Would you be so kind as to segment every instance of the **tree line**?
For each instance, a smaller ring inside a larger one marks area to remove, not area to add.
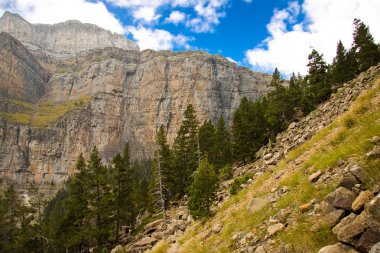
[[[120,231],[125,230],[138,231],[137,217],[146,211],[152,214],[158,213],[164,220],[171,201],[181,199],[186,195],[189,211],[195,219],[208,218],[211,214],[210,207],[215,199],[219,180],[232,179],[232,163],[244,163],[256,158],[255,154],[262,146],[275,139],[277,134],[287,128],[290,123],[313,110],[317,105],[326,100],[335,89],[359,73],[380,62],[380,52],[371,35],[367,26],[356,18],[354,22],[353,46],[347,51],[341,42],[338,43],[336,56],[331,64],[327,65],[322,56],[314,48],[308,58],[308,74],[304,76],[293,74],[288,83],[283,80],[277,67],[274,71],[271,83],[272,91],[259,100],[253,101],[243,98],[238,108],[234,113],[231,128],[228,127],[223,117],[219,117],[215,125],[210,119],[199,125],[194,108],[190,103],[184,112],[183,121],[172,146],[167,143],[165,126],[161,125],[157,131],[154,153],[150,161],[131,162],[128,142],[122,151],[114,156],[110,164],[103,164],[98,150],[95,146],[87,160],[81,154],[78,158],[75,167],[76,173],[69,178],[64,187],[48,203],[35,189],[31,195],[32,199],[27,203],[17,194],[14,185],[10,185],[0,199],[0,252],[86,252],[92,248],[97,252],[106,252],[120,241]]]

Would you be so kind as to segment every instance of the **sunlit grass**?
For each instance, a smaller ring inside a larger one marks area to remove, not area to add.
[[[8,113],[2,112],[0,116],[6,117],[9,122],[23,124],[31,124],[32,126],[41,127],[48,126],[53,123],[57,121],[62,116],[76,108],[82,108],[86,107],[91,99],[91,96],[83,96],[79,98],[74,100],[70,100],[60,103],[56,103],[49,101],[43,101],[37,104],[33,104],[21,101],[15,100],[10,100],[9,102],[20,107],[18,112],[12,113]]]

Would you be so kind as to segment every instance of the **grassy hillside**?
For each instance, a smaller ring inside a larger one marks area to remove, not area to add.
[[[79,98],[74,100],[70,100],[60,103],[56,103],[48,101],[43,101],[36,104],[15,100],[11,100],[7,101],[14,107],[17,108],[17,112],[10,113],[6,112],[0,112],[0,116],[5,117],[9,122],[13,123],[26,124],[30,124],[36,127],[42,127],[47,126],[55,122],[61,117],[67,113],[77,108],[85,108],[88,104],[91,99],[91,96],[83,96]]]
[[[310,229],[316,221],[315,217],[303,212],[300,206],[312,202],[319,202],[338,185],[338,181],[333,179],[323,186],[317,186],[308,180],[309,175],[319,170],[323,172],[338,168],[339,161],[345,161],[361,165],[369,175],[365,183],[368,188],[380,180],[380,159],[366,159],[366,153],[373,147],[369,139],[374,136],[380,136],[380,80],[376,80],[369,90],[361,94],[353,103],[349,110],[336,119],[301,146],[286,154],[284,158],[275,168],[264,173],[253,177],[254,181],[251,185],[226,201],[222,206],[217,208],[215,216],[206,222],[196,222],[186,230],[185,234],[179,241],[180,245],[179,252],[193,253],[208,252],[233,252],[240,246],[236,239],[238,231],[251,232],[253,240],[263,240],[267,235],[268,220],[273,216],[287,224],[286,228],[272,237],[270,243],[274,247],[290,243],[294,245],[297,252],[317,252],[321,247],[335,243],[336,239],[329,227],[321,227],[317,232],[310,232]],[[285,186],[289,192],[272,202],[267,200],[271,193]],[[169,247],[169,243],[161,242],[150,252],[166,252]],[[213,232],[212,228],[217,225],[221,225],[221,232]]]

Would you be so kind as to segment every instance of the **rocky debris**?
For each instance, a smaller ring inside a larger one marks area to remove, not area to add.
[[[222,225],[220,224],[215,224],[212,228],[212,232],[216,234],[220,232],[222,228]]]
[[[370,141],[371,141],[372,144],[377,145],[375,144],[380,144],[380,136],[373,136]]]
[[[324,222],[331,227],[334,227],[340,220],[344,215],[345,211],[340,209],[340,210],[333,211],[327,214],[322,217],[322,221]]]
[[[372,229],[368,229],[361,234],[360,239],[357,241],[356,246],[357,249],[362,252],[368,252],[371,248],[372,246],[378,242],[380,242],[380,232]]]
[[[348,176],[344,176],[341,180],[339,184],[339,186],[349,189],[351,189],[356,186],[356,185],[360,183],[356,178],[354,175],[346,175]]]
[[[308,180],[311,182],[315,182],[322,174],[321,170],[318,170],[318,171],[312,174],[308,177]]]
[[[332,203],[333,207],[348,210],[350,210],[353,202],[356,198],[357,197],[355,193],[343,187],[339,187],[333,192],[326,196],[325,201],[330,202]]]
[[[113,250],[112,248],[111,253],[118,253],[119,251],[119,253],[124,251],[124,249],[122,245],[120,245],[116,246]]]
[[[370,250],[369,253],[380,253],[380,241],[374,245],[373,246]]]
[[[368,176],[367,173],[358,165],[357,164],[353,165],[353,166],[349,168],[349,172],[357,178],[360,182],[364,182],[365,180]]]
[[[276,234],[278,232],[283,230],[284,228],[285,230],[285,225],[281,223],[277,223],[277,224],[272,225],[268,227],[267,231],[269,236]]]
[[[373,198],[373,193],[370,191],[362,191],[357,198],[356,198],[352,204],[352,209],[355,213],[356,212],[362,208],[365,204],[369,202],[369,200]]]
[[[372,150],[366,154],[368,158],[371,158],[380,157],[380,145],[375,145],[377,146],[374,146]]]
[[[338,243],[334,245],[327,246],[319,250],[318,253],[358,253],[358,251],[357,251],[351,247],[343,244],[342,243]]]
[[[305,204],[304,204],[300,206],[299,205],[299,209],[302,213],[305,212],[309,211],[312,207],[313,206],[312,203],[307,203]]]

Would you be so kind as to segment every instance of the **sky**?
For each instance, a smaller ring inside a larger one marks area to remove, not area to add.
[[[289,77],[292,72],[304,74],[307,72],[307,57],[313,48],[324,54],[325,61],[330,63],[335,55],[337,42],[341,40],[347,49],[352,45],[353,19],[358,17],[368,26],[376,42],[380,42],[380,0],[239,0],[0,0],[0,15],[7,10],[19,14],[31,23],[41,23],[52,24],[74,19],[87,23],[92,23],[113,32],[119,33],[134,41],[139,45],[141,50],[147,49],[162,50],[203,50],[213,54],[219,54],[231,61],[256,71],[272,73],[276,66],[284,77]]]

